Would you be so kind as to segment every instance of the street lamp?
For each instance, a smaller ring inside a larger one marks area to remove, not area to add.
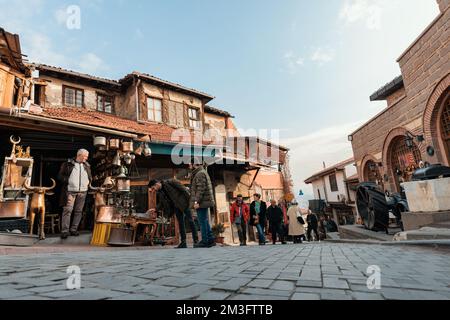
[[[424,141],[425,140],[423,135],[414,135],[409,132],[408,131],[405,135],[405,143],[408,148],[411,149],[414,147],[414,138],[420,143]]]

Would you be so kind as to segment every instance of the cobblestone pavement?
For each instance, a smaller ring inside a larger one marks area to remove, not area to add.
[[[218,247],[207,249],[188,249],[182,250],[168,249],[100,251],[0,256],[0,299],[143,299],[147,300],[158,299],[178,300],[191,299],[231,300],[282,299],[306,300],[317,299],[352,300],[405,299],[450,299],[450,254],[419,248],[356,244],[319,244],[234,247]],[[81,268],[81,289],[67,290],[66,283],[68,278],[67,267],[75,264]],[[375,264],[381,269],[381,289],[369,290],[367,286],[367,267]]]

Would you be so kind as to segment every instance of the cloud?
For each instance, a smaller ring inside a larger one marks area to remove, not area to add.
[[[306,198],[311,197],[312,193],[311,186],[304,183],[304,180],[319,171],[323,169],[323,162],[325,162],[326,166],[330,166],[353,156],[351,144],[348,140],[348,135],[365,122],[359,121],[357,122],[352,122],[330,127],[323,128],[303,136],[292,138],[281,138],[281,144],[289,148],[291,172],[294,180],[295,194],[302,188]]]
[[[102,59],[95,54],[91,52],[86,54],[82,56],[78,66],[79,71],[90,74],[96,74],[109,70],[109,68]]]
[[[45,35],[38,32],[29,31],[24,34],[23,41],[21,41],[24,45],[29,60],[35,62],[45,62],[45,63],[57,66],[68,66],[68,59],[62,54],[54,50],[51,39]]]
[[[297,73],[299,67],[303,66],[305,61],[301,56],[297,55],[292,51],[288,51],[284,56],[284,60],[286,67],[288,73],[293,74]]]
[[[60,8],[55,11],[54,16],[56,20],[56,22],[60,25],[65,25],[67,22],[67,18],[68,20],[69,14],[67,13],[67,9],[65,6],[64,8]]]
[[[335,55],[335,51],[332,49],[319,47],[314,50],[311,56],[311,60],[321,66],[333,60]]]
[[[355,0],[354,0],[346,0],[341,9],[339,15],[339,19],[343,21],[347,24],[352,24],[360,21],[364,23],[367,29],[372,30],[377,30],[381,29],[381,20],[384,2],[382,1]]]

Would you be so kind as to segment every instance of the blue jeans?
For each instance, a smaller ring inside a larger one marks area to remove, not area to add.
[[[208,244],[214,241],[214,239],[211,228],[208,218],[208,208],[201,208],[197,209],[197,214],[198,220],[200,227],[202,240],[200,241],[204,243],[204,244]]]
[[[266,239],[265,238],[264,232],[262,226],[260,224],[256,224],[257,232],[258,230],[259,243],[265,243]]]

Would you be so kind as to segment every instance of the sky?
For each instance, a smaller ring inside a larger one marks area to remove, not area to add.
[[[279,130],[280,143],[290,148],[290,160],[296,194],[302,189],[306,198],[311,197],[312,189],[303,183],[306,178],[323,168],[323,161],[328,166],[351,157],[353,152],[347,136],[387,106],[385,102],[370,102],[368,96],[400,74],[397,58],[440,12],[435,0],[224,0],[220,1],[206,0],[82,0],[76,1],[46,0],[0,0],[0,27],[20,35],[22,50],[29,61],[49,64],[112,79],[119,79],[133,71],[140,71],[208,93],[216,97],[210,105],[226,110],[235,116],[235,124],[242,130]],[[80,24],[73,23],[74,11],[67,12],[74,7],[79,8]],[[276,138],[278,134],[269,134],[268,138]]]

